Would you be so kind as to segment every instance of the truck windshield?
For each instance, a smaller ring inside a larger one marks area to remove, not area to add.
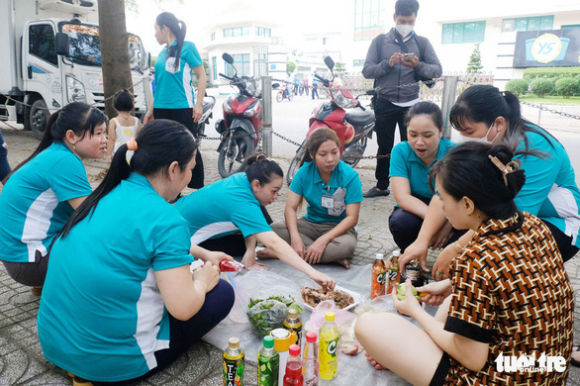
[[[100,39],[98,26],[82,24],[59,23],[60,31],[69,35],[70,44],[69,53],[70,57],[78,64],[101,67]],[[146,54],[144,50],[143,45],[139,37],[133,34],[129,34],[128,48],[131,67],[132,70],[145,69],[147,65]]]

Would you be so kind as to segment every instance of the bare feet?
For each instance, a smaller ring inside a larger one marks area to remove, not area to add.
[[[269,259],[276,258],[275,254],[274,253],[271,249],[267,248],[259,250],[256,253],[257,258],[260,259]]]
[[[366,352],[363,354],[365,355],[367,359],[376,370],[388,370],[387,368],[383,366],[375,360]]]
[[[349,270],[351,267],[351,265],[348,259],[344,258],[346,259],[341,259],[334,262],[337,264],[345,267],[345,269]]]
[[[572,349],[572,351],[571,356],[574,361],[579,362],[580,362],[580,348],[576,346],[575,345]],[[576,366],[574,363],[572,364],[575,366]]]

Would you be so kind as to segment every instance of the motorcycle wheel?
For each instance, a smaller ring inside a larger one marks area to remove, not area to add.
[[[305,139],[302,144],[298,149],[294,158],[291,163],[287,173],[287,182],[288,186],[290,185],[294,177],[300,166],[301,161],[304,156],[306,151],[307,139]]]
[[[225,145],[220,151],[218,159],[218,170],[220,175],[225,178],[239,171],[242,164],[247,156],[253,152],[254,148],[253,142],[250,136],[244,132],[233,133],[229,148],[227,145],[230,140],[229,135],[224,138]]]
[[[343,159],[341,158],[344,162],[353,168],[355,168],[358,164],[359,163],[361,158],[358,158],[354,160],[350,159]],[[364,151],[366,150],[367,145],[368,137],[364,136],[361,140],[362,155],[364,155]]]
[[[277,102],[281,102],[283,100],[283,96],[282,93],[278,93],[276,96],[276,98]]]
[[[289,93],[288,98],[289,101],[292,101],[293,97],[293,93]]]

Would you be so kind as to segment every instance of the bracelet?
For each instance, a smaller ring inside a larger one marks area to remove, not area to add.
[[[461,245],[456,241],[452,244],[455,246],[456,250],[458,253],[462,251],[463,247],[461,247]]]

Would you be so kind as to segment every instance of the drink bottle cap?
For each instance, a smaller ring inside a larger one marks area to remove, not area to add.
[[[194,271],[203,267],[204,263],[202,260],[196,260],[190,264],[190,272],[194,272]]]
[[[312,332],[310,332],[306,334],[306,338],[307,342],[312,343],[316,342],[317,337],[316,333]]]
[[[236,349],[234,348],[239,348],[239,339],[236,337],[233,337],[228,340],[229,345],[229,349],[230,348]]]
[[[396,257],[400,256],[400,250],[396,250],[394,251],[393,252],[393,256],[398,256]]]
[[[269,349],[274,347],[274,343],[275,341],[273,337],[271,336],[265,336],[263,340],[264,347]]]
[[[300,354],[300,346],[299,346],[295,344],[291,346],[290,345],[289,351],[289,355],[292,356],[299,356]]]
[[[325,315],[325,320],[328,321],[334,321],[335,317],[335,314],[332,312],[327,312]]]
[[[296,309],[290,309],[288,312],[288,317],[293,318],[294,318],[298,317],[298,313]]]
[[[385,256],[381,253],[378,253],[377,252],[376,257],[377,260],[385,258],[383,257]]]

